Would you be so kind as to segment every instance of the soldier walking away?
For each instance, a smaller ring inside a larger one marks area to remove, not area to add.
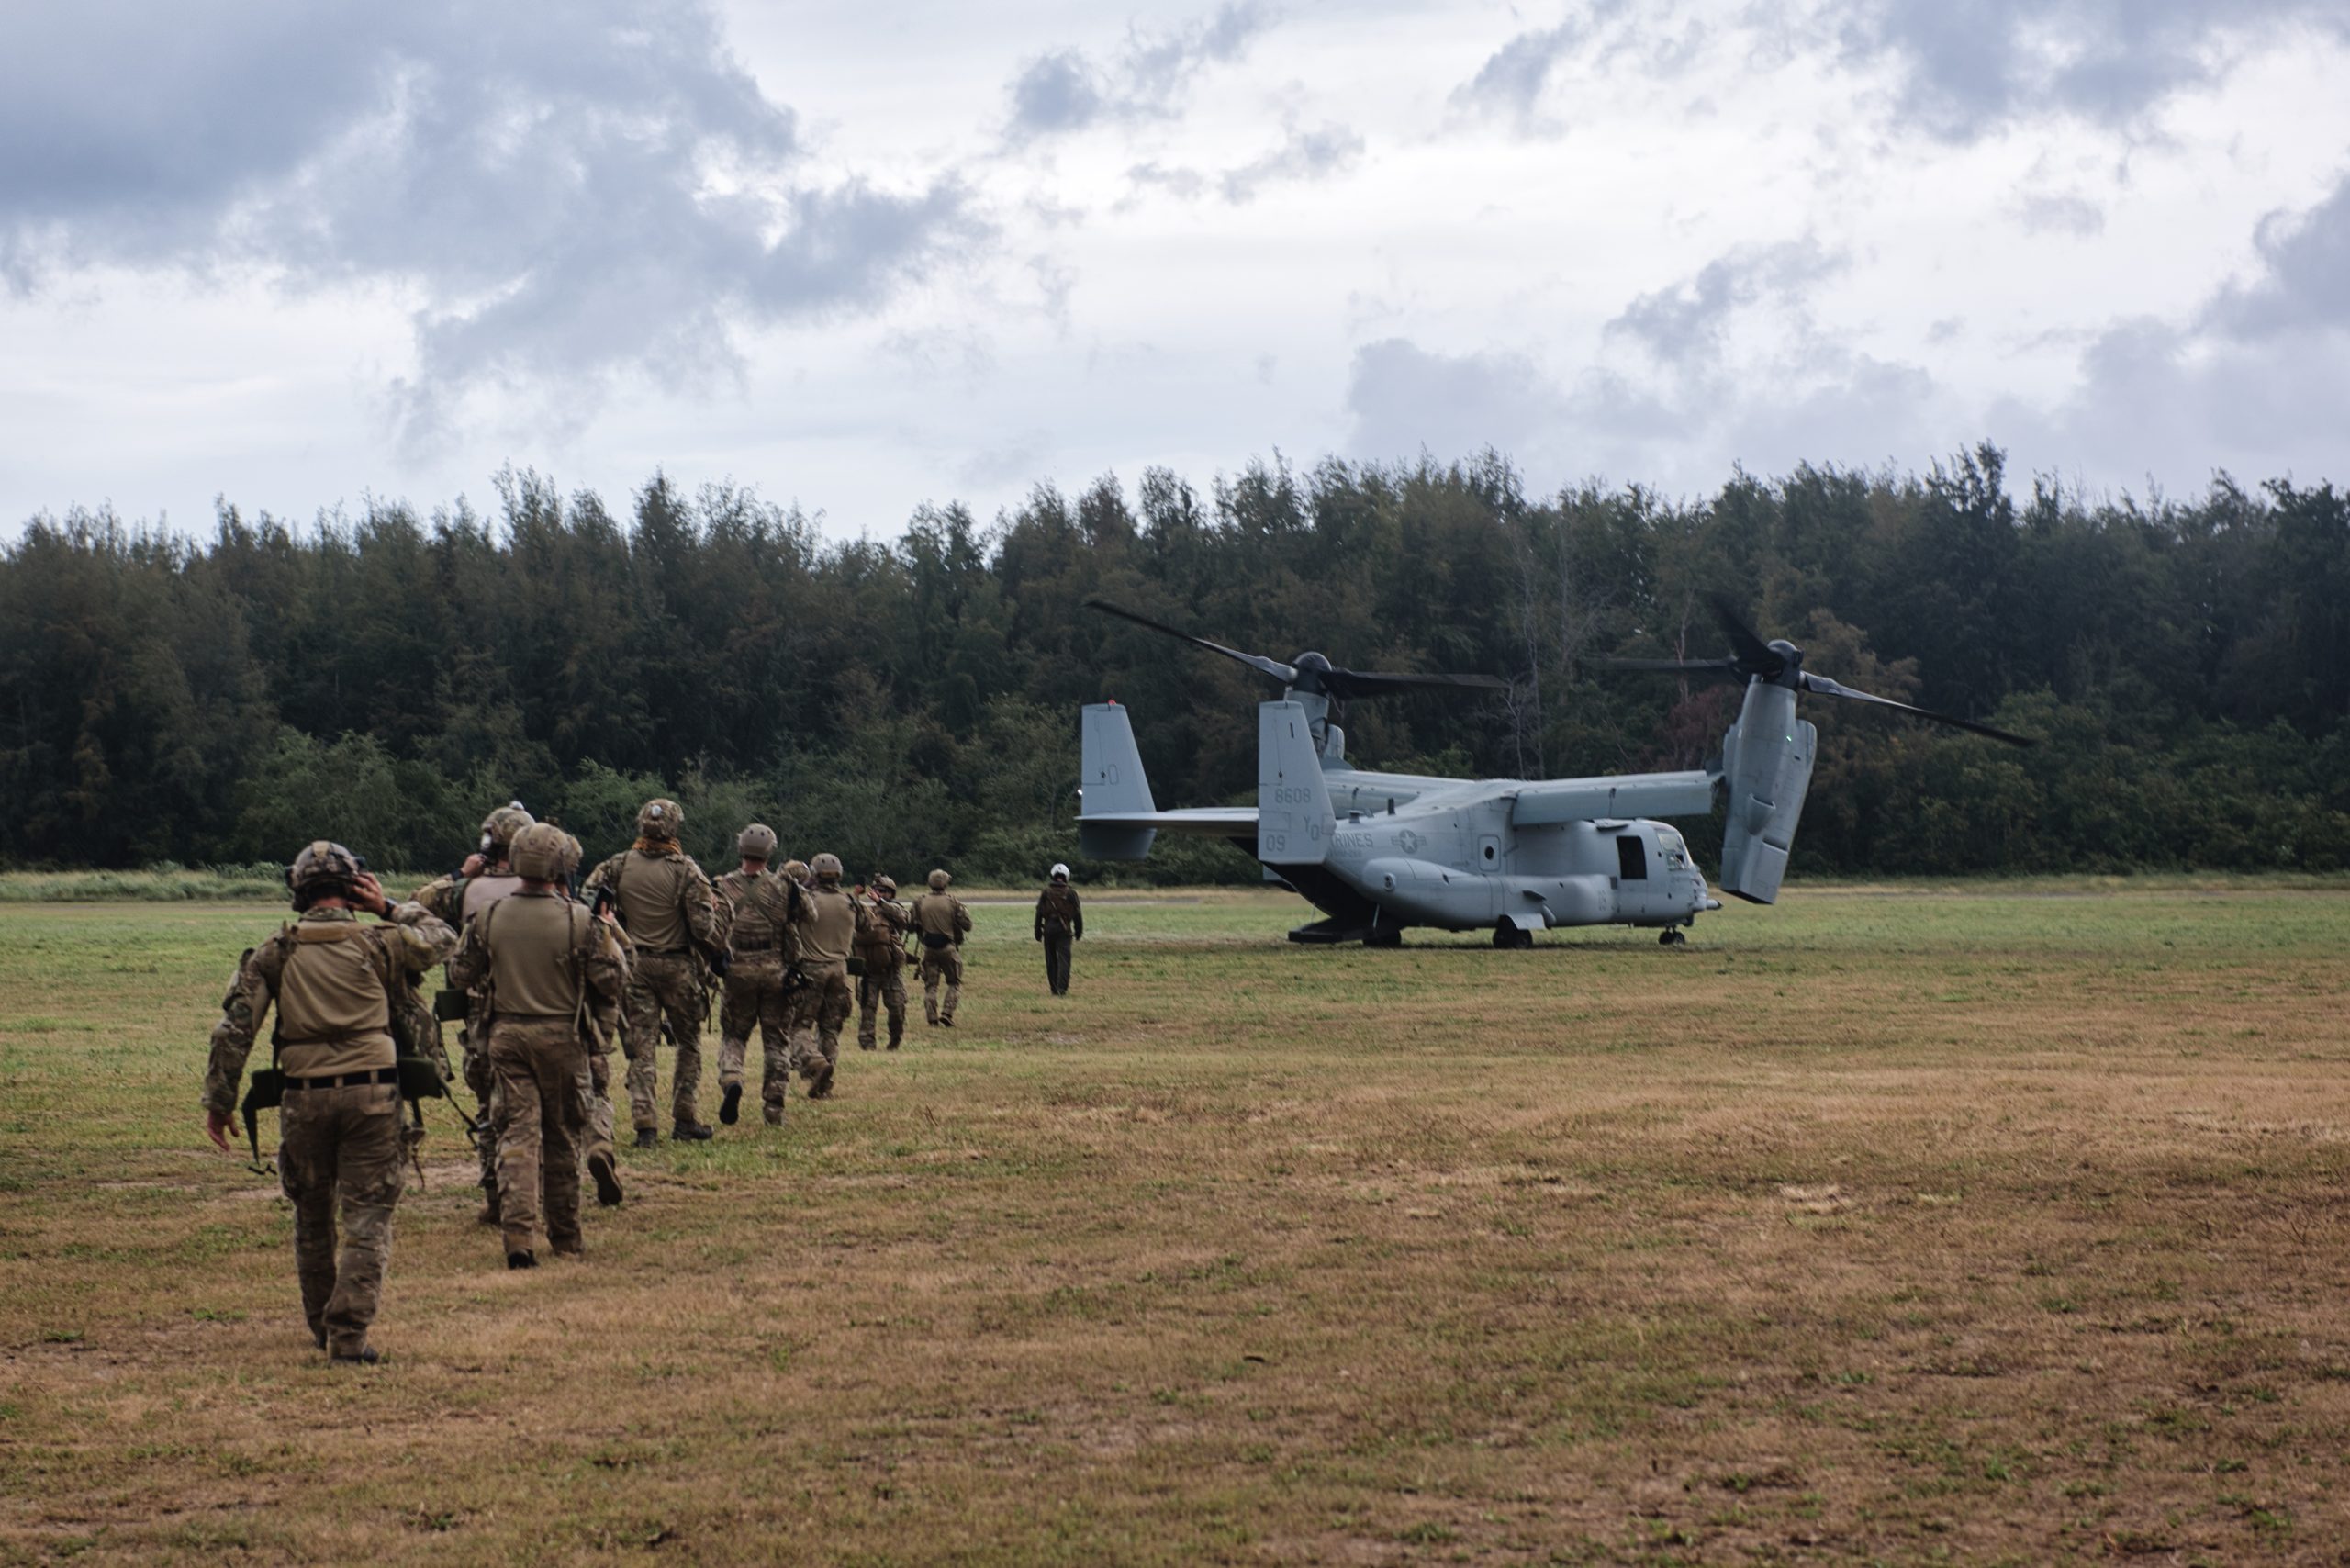
[[[877,1014],[886,1008],[889,1023],[887,1049],[899,1049],[902,1040],[907,1005],[904,974],[907,956],[903,941],[912,925],[911,911],[896,901],[897,887],[892,879],[877,873],[870,881],[871,899],[862,905],[856,950],[862,969],[857,978],[856,998],[859,1010],[858,1044],[864,1051],[877,1048]]]
[[[708,1010],[707,985],[711,975],[723,976],[731,907],[717,899],[708,878],[679,845],[684,815],[676,802],[664,798],[647,801],[638,814],[639,835],[631,848],[602,862],[588,879],[588,894],[598,912],[609,907],[629,936],[633,951],[624,1009],[623,1046],[636,1148],[648,1148],[658,1145],[657,1047],[666,1020],[676,1047],[672,1103],[674,1137],[682,1140],[709,1139],[713,1131],[699,1119],[700,1031]]]
[[[1080,899],[1069,883],[1069,867],[1057,863],[1050,868],[1048,884],[1041,893],[1035,913],[1035,938],[1044,945],[1046,973],[1052,995],[1066,996],[1069,987],[1072,942],[1082,938],[1082,917]]]
[[[517,835],[511,860],[524,885],[471,923],[450,968],[453,980],[485,995],[490,1021],[487,1048],[503,1112],[498,1144],[501,1230],[509,1269],[534,1268],[542,1217],[547,1244],[555,1256],[582,1256],[579,1169],[588,1107],[578,1091],[596,1039],[616,1028],[628,976],[623,949],[611,925],[564,894],[569,837],[550,824],[535,824]]]
[[[490,905],[520,890],[521,879],[512,872],[509,859],[513,838],[535,821],[519,801],[493,810],[482,823],[478,843],[455,873],[435,879],[416,893],[415,901],[462,935],[468,922]],[[479,1001],[452,982],[450,991],[436,1002],[436,1016],[463,1007],[460,1040],[463,1076],[478,1103],[481,1134],[476,1137],[480,1184],[486,1196],[478,1222],[492,1226],[498,1224],[497,1165],[497,1108],[493,1103],[493,1082],[487,1054],[487,1019],[479,1010]]]
[[[242,957],[213,1036],[202,1098],[207,1137],[225,1150],[239,1081],[262,1021],[275,1005],[272,1070],[282,1094],[279,1174],[294,1212],[294,1246],[305,1314],[314,1339],[339,1363],[373,1363],[381,1358],[367,1338],[378,1307],[391,1243],[393,1210],[403,1187],[401,1104],[392,1021],[393,991],[447,958],[457,943],[450,926],[413,902],[393,905],[356,856],[339,844],[317,840],[299,853],[285,874],[298,920]],[[363,929],[357,911],[372,913],[386,924]]]
[[[798,1063],[811,1099],[830,1098],[837,1063],[840,1032],[854,1004],[846,969],[860,924],[859,910],[849,893],[841,887],[842,862],[828,851],[815,856],[808,866],[813,885],[802,894],[811,913],[800,929],[799,988],[794,1000],[793,1024]]]
[[[799,957],[799,925],[812,913],[798,883],[766,869],[777,846],[777,834],[765,824],[753,823],[738,835],[739,868],[718,879],[717,886],[733,911],[721,1021],[720,1079],[722,1095],[718,1120],[729,1126],[737,1122],[749,1040],[755,1026],[760,1034],[763,1055],[762,1105],[767,1126],[782,1126],[791,1066],[790,1042],[792,983]]]
[[[612,1044],[621,1035],[618,1012],[608,1018],[598,1014],[596,1026],[584,1034],[588,1055],[580,1065],[577,1087],[587,1167],[596,1185],[599,1205],[618,1207],[625,1196],[618,1176],[614,1111],[610,1096]],[[569,890],[576,886],[584,847],[576,836],[564,833],[558,868],[557,890],[568,902],[577,902]],[[625,960],[628,950],[626,938],[607,916],[604,926]]]
[[[922,944],[921,969],[926,1019],[930,1025],[952,1027],[964,974],[960,948],[973,924],[964,902],[946,890],[952,879],[945,869],[935,869],[928,875],[929,891],[915,900],[912,921]]]

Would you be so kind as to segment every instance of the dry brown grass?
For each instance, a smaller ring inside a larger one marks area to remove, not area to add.
[[[2175,881],[2104,887],[1799,890],[1778,911],[1726,913],[1678,953],[1614,932],[1512,955],[1447,944],[1382,954],[1287,947],[1295,902],[1259,896],[1097,907],[1070,1000],[1048,999],[1020,908],[984,908],[965,1027],[845,1063],[839,1100],[630,1163],[628,1206],[592,1220],[586,1264],[504,1273],[442,1121],[430,1190],[404,1203],[376,1372],[330,1372],[303,1335],[274,1189],[201,1145],[194,1100],[208,1014],[237,948],[273,923],[252,908],[6,907],[0,930],[0,1560],[350,1561],[1324,1562],[2343,1562],[2350,1428],[2349,1028],[2350,901],[2342,886]]]

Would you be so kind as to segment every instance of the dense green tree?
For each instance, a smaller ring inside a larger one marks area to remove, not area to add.
[[[828,541],[805,518],[729,485],[689,491],[658,472],[617,510],[530,470],[500,472],[487,512],[459,499],[427,515],[375,498],[299,526],[224,504],[201,541],[127,525],[105,511],[31,519],[0,564],[0,858],[69,865],[276,857],[316,833],[343,834],[378,863],[428,868],[461,853],[483,811],[511,797],[564,820],[599,855],[626,840],[640,800],[665,791],[688,805],[697,854],[722,863],[742,820],[764,817],[797,849],[834,846],[854,869],[1024,876],[1075,854],[1076,705],[1112,697],[1132,708],[1155,791],[1165,804],[1246,801],[1255,783],[1252,704],[1274,692],[1260,676],[1081,608],[1097,594],[1231,644],[1286,658],[1311,647],[1358,666],[1494,671],[1514,685],[1490,700],[1416,696],[1357,704],[1344,716],[1352,757],[1373,765],[1535,778],[1704,763],[1737,704],[1729,688],[1603,674],[1597,655],[1718,653],[1713,598],[1807,646],[1811,669],[2042,736],[2024,754],[1831,702],[1806,705],[1824,740],[1797,865],[1857,873],[2195,866],[2341,868],[2350,848],[2350,495],[2282,481],[2249,489],[2221,475],[2199,498],[2096,500],[2040,477],[2020,501],[1998,449],[1982,445],[1918,475],[1802,466],[1776,480],[1736,471],[1715,496],[1677,503],[1637,487],[1534,496],[1497,454],[1459,465],[1253,462],[1203,491],[1160,467],[1069,492],[1046,484],[987,525],[957,503],[920,509],[899,539]],[[1247,857],[1219,846],[1162,845],[1142,877],[1250,876]]]

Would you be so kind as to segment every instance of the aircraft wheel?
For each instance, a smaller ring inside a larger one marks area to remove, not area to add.
[[[1362,938],[1363,946],[1374,948],[1396,948],[1402,946],[1403,927],[1385,927],[1372,930]]]
[[[1532,933],[1505,920],[1497,923],[1493,938],[1493,945],[1496,949],[1512,950],[1529,949],[1533,945]]]
[[[1534,933],[1529,929],[1519,927],[1515,929],[1513,938],[1510,945],[1514,950],[1530,950],[1534,945]]]
[[[1660,935],[1660,946],[1672,946],[1683,945],[1686,941],[1685,933],[1676,928],[1666,928]]]

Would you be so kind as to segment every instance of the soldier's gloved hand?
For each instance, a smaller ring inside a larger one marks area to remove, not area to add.
[[[224,1152],[234,1153],[229,1139],[231,1123],[229,1114],[215,1109],[207,1109],[206,1114],[206,1131],[211,1142]]]

